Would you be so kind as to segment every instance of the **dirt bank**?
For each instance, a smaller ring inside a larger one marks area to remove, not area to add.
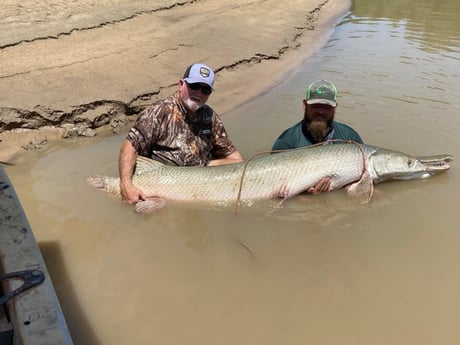
[[[272,0],[200,0],[182,1],[166,0],[157,2],[135,1],[128,4],[122,1],[106,0],[95,3],[89,0],[80,0],[80,6],[74,6],[58,0],[24,1],[21,6],[6,6],[0,10],[0,61],[0,161],[10,161],[19,151],[40,148],[51,140],[58,140],[78,136],[93,136],[102,132],[117,131],[127,126],[146,105],[173,92],[185,68],[192,62],[201,61],[213,67],[217,75],[214,93],[208,103],[222,114],[258,94],[298,66],[312,52],[321,46],[333,26],[349,7],[349,2],[330,0],[289,0],[288,4]]]

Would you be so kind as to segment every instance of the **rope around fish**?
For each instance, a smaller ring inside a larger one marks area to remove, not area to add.
[[[245,161],[242,172],[240,180],[239,188],[235,205],[235,209],[234,212],[236,213],[241,203],[241,196],[243,183],[248,164],[253,159],[258,156],[265,154],[277,153],[291,150],[293,149],[285,149],[281,150],[277,150],[265,151],[258,152],[250,156],[248,160]],[[333,139],[325,142],[314,144],[306,148],[311,148],[316,146],[320,146],[328,144],[340,142],[341,143],[352,144],[357,145],[361,152],[362,160],[362,166],[360,180],[365,173],[367,169],[367,163],[365,158],[365,154],[363,146],[359,143],[355,141],[339,139]],[[285,198],[281,198],[280,205],[287,199]],[[305,147],[300,148],[295,149],[305,149]]]

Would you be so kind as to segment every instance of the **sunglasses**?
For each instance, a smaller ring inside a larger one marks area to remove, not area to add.
[[[196,90],[200,90],[204,95],[210,95],[212,92],[212,88],[208,85],[203,85],[199,83],[187,83],[186,81],[186,83],[190,89],[196,91]]]

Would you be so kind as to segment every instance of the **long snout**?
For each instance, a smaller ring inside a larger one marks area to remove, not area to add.
[[[417,159],[420,165],[424,166],[426,170],[426,172],[431,172],[434,174],[447,170],[451,167],[449,163],[453,161],[454,157],[451,155],[435,155],[437,156],[432,156],[418,157]]]

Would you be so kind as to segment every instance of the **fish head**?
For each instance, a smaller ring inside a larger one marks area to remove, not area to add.
[[[450,163],[455,158],[451,155],[446,154],[444,155],[423,156],[418,157],[409,155],[401,152],[383,149],[379,148],[372,153],[371,162],[373,173],[374,182],[379,182],[391,179],[400,179],[402,180],[427,178],[439,173],[446,171],[450,168]]]

